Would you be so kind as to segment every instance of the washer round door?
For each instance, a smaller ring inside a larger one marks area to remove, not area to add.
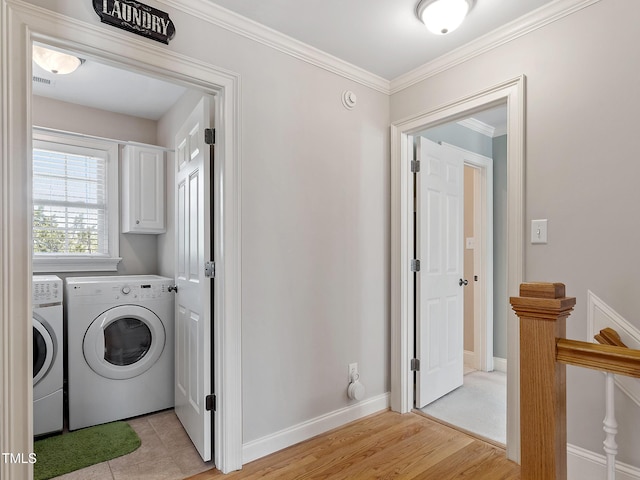
[[[33,327],[33,383],[34,387],[46,374],[49,370],[54,360],[54,342],[50,332],[42,322],[40,318],[34,315],[32,319]]]
[[[165,344],[165,331],[162,322],[156,314],[144,307],[133,305],[125,305],[112,308],[99,315],[90,325],[85,334],[83,345],[84,357],[89,366],[98,374],[107,378],[119,380],[135,377],[143,373],[153,366],[163,352]]]

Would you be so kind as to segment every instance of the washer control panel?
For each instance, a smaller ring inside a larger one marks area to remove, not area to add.
[[[152,283],[139,283],[133,284],[115,285],[110,289],[115,299],[131,298],[141,300],[150,300],[162,298],[163,296],[168,295],[167,284],[154,282]]]
[[[75,298],[86,298],[87,302],[96,301],[102,302],[117,301],[125,302],[130,301],[148,301],[162,299],[173,299],[173,295],[168,289],[173,282],[171,278],[145,278],[142,276],[128,278],[124,276],[111,278],[107,277],[98,281],[93,281],[81,279],[72,281],[67,283],[67,291],[69,296]]]
[[[33,276],[32,289],[32,302],[33,306],[36,306],[52,304],[58,304],[62,302],[63,295],[62,282],[60,278],[53,276]]]

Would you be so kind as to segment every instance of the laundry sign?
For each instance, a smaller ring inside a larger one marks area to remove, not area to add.
[[[160,42],[168,44],[175,34],[175,27],[168,14],[157,9],[134,0],[93,0],[93,5],[94,9],[100,18],[102,22]]]

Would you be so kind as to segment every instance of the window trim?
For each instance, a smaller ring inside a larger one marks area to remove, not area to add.
[[[110,271],[117,271],[117,267],[121,259],[119,255],[119,193],[118,185],[119,177],[118,169],[119,157],[119,143],[103,139],[39,127],[34,127],[32,153],[38,142],[43,142],[66,145],[76,148],[87,148],[104,152],[106,156],[106,187],[108,219],[107,223],[108,235],[108,254],[84,255],[62,254],[32,254],[33,273],[69,272]],[[30,213],[33,225],[33,208]]]

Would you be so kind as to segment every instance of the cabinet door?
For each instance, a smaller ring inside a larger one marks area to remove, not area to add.
[[[165,232],[165,166],[164,151],[153,147],[128,145],[124,147],[123,166],[123,216],[122,229],[123,233],[149,233],[153,234]]]

